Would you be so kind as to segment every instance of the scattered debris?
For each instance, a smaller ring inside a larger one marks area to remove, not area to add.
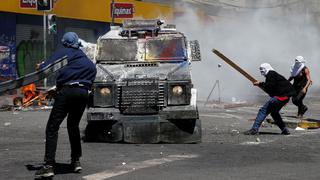
[[[240,134],[240,131],[239,131],[235,129],[234,129],[230,132],[234,135]]]
[[[244,101],[245,102],[235,102],[231,104],[226,104],[224,105],[224,109],[236,108],[243,107],[249,107],[255,105],[251,103],[248,103]]]
[[[0,111],[11,111],[12,110],[14,106],[12,105],[3,105],[0,107]]]
[[[33,83],[28,85],[24,86],[20,89],[23,96],[24,97],[17,96],[13,98],[13,102],[14,108],[13,110],[21,110],[25,111],[32,110],[45,110],[53,108],[51,106],[54,94],[55,94],[55,87],[47,89],[45,88],[37,88],[35,84]]]
[[[10,126],[12,124],[10,122],[6,122],[5,121],[4,126]]]
[[[307,130],[305,129],[300,127],[296,127],[295,130],[300,131]]]
[[[51,110],[52,108],[52,106],[43,106],[39,108],[42,110]]]
[[[126,162],[122,162],[122,165],[126,165]]]
[[[266,118],[266,122],[271,123],[269,124],[274,124],[275,123],[273,119],[269,118]]]
[[[247,142],[240,143],[240,145],[257,145],[265,143],[266,142],[249,142],[251,141]]]

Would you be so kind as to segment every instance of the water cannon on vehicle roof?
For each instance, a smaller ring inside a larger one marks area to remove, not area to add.
[[[142,34],[150,34],[150,36],[157,36],[158,33],[161,29],[161,25],[165,24],[164,23],[164,21],[159,19],[154,19],[156,20],[124,20],[122,30],[120,33],[121,36],[126,37],[138,36]]]

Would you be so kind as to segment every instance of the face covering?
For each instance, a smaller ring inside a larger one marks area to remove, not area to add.
[[[271,66],[271,65],[267,63],[262,63],[264,64],[261,64],[259,68],[261,75],[266,76],[270,70],[274,70]]]
[[[300,74],[301,70],[305,67],[305,63],[304,65],[305,61],[304,58],[301,56],[297,56],[295,60],[295,62],[291,67],[291,76],[294,77],[295,77]]]
[[[78,49],[81,45],[81,42],[80,42],[77,34],[73,32],[68,32],[66,33],[65,33],[61,41],[62,41],[62,44],[67,47],[70,47]]]

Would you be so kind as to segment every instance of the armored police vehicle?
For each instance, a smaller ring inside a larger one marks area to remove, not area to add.
[[[198,41],[188,41],[184,34],[176,30],[173,25],[168,25],[163,27],[163,22],[159,20],[125,20],[122,27],[117,27],[113,26],[109,32],[98,39],[96,51],[94,59],[96,61],[97,75],[94,83],[90,106],[87,112],[87,120],[88,122],[85,133],[85,138],[88,142],[96,140],[110,142],[145,143],[196,143],[201,141],[201,125],[196,104],[196,90],[193,86],[191,78],[190,67],[192,61],[200,61],[200,53]]]

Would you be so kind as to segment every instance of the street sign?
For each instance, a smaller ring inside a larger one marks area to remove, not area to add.
[[[133,4],[129,3],[114,3],[114,11],[112,11],[112,2],[111,5],[111,12],[110,10],[111,14],[111,18],[112,16],[112,12],[114,12],[114,18],[133,18],[134,10]]]
[[[48,11],[52,10],[52,4],[53,6],[52,0],[37,0],[37,10],[42,11]]]
[[[37,7],[37,0],[20,0],[20,8],[32,9],[36,9]]]

